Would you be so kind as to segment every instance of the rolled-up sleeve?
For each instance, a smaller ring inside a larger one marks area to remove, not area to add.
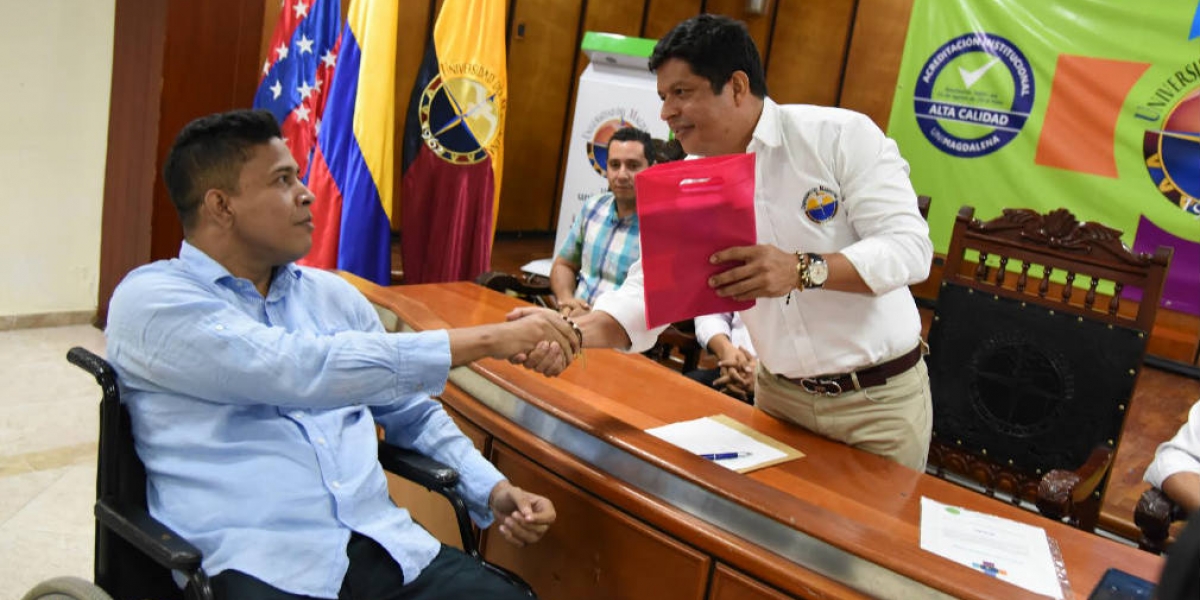
[[[723,334],[729,336],[732,343],[732,323],[733,313],[716,313],[718,314],[704,315],[695,317],[694,321],[695,333],[697,340],[703,348],[708,348],[709,341],[716,335]]]
[[[1168,477],[1180,472],[1190,472],[1200,474],[1200,401],[1197,401],[1190,410],[1188,419],[1173,438],[1158,446],[1153,460],[1144,476],[1144,480],[1154,486],[1160,488]]]
[[[908,164],[901,156],[894,141],[888,138],[864,115],[856,115],[845,128],[839,148],[838,165],[850,221],[860,240],[840,251],[854,266],[864,281],[877,296],[901,287],[920,282],[928,277],[933,254],[927,221],[921,217],[910,181]]]
[[[621,350],[632,352],[644,352],[652,347],[666,326],[648,329],[646,323],[646,313],[644,297],[644,278],[640,257],[631,266],[623,284],[615,290],[601,294],[594,303],[593,310],[607,313],[613,317],[625,331],[631,341],[630,347]]]

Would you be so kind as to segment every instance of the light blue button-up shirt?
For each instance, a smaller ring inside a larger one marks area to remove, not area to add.
[[[178,259],[153,263],[131,272],[114,292],[109,313],[107,355],[119,374],[123,399],[130,411],[137,450],[146,467],[149,512],[203,551],[203,566],[211,576],[229,568],[242,571],[290,593],[336,598],[349,563],[345,551],[352,529],[376,540],[396,559],[409,583],[436,557],[440,544],[391,501],[377,455],[376,421],[383,427],[388,442],[425,453],[460,470],[460,488],[477,523],[485,527],[493,520],[486,499],[503,476],[474,449],[431,395],[443,390],[450,365],[449,339],[444,330],[400,335],[384,332],[374,308],[354,288],[335,274],[291,265],[277,269],[265,300],[248,280],[235,277],[206,254],[184,242]]]

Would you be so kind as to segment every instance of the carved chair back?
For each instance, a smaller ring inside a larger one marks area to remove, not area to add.
[[[1000,216],[985,223],[975,219],[970,206],[961,208],[955,222],[929,338],[931,353],[928,359],[934,408],[934,435],[929,468],[940,476],[950,471],[972,480],[990,494],[1001,490],[1013,500],[1035,501],[1044,514],[1070,517],[1072,523],[1090,530],[1098,515],[1100,498],[1154,320],[1171,251],[1161,247],[1153,256],[1133,253],[1121,243],[1121,232],[1096,223],[1080,223],[1071,212],[1061,208],[1044,214],[1022,209],[1005,209]],[[1056,469],[1063,482],[1050,481],[1044,477]],[[1068,498],[1077,489],[1089,490],[1085,498]]]

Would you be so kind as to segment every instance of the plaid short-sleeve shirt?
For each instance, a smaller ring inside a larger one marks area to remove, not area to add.
[[[640,257],[640,244],[638,218],[636,213],[624,218],[618,218],[616,202],[612,193],[604,193],[587,199],[582,210],[576,217],[569,234],[557,256],[580,266],[575,297],[591,304],[600,293],[617,288],[623,283],[630,267]]]

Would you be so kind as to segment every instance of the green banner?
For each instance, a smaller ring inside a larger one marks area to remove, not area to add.
[[[1200,133],[1200,19],[1196,0],[1157,0],[1149,4],[1123,0],[914,0],[888,131],[911,166],[915,191],[932,197],[931,232],[937,251],[946,252],[955,214],[964,203],[975,206],[977,218],[991,219],[1004,208],[1029,208],[1042,212],[1065,206],[1082,221],[1095,221],[1124,231],[1126,244],[1145,252],[1166,244],[1176,249],[1164,296],[1164,306],[1200,315]]]

